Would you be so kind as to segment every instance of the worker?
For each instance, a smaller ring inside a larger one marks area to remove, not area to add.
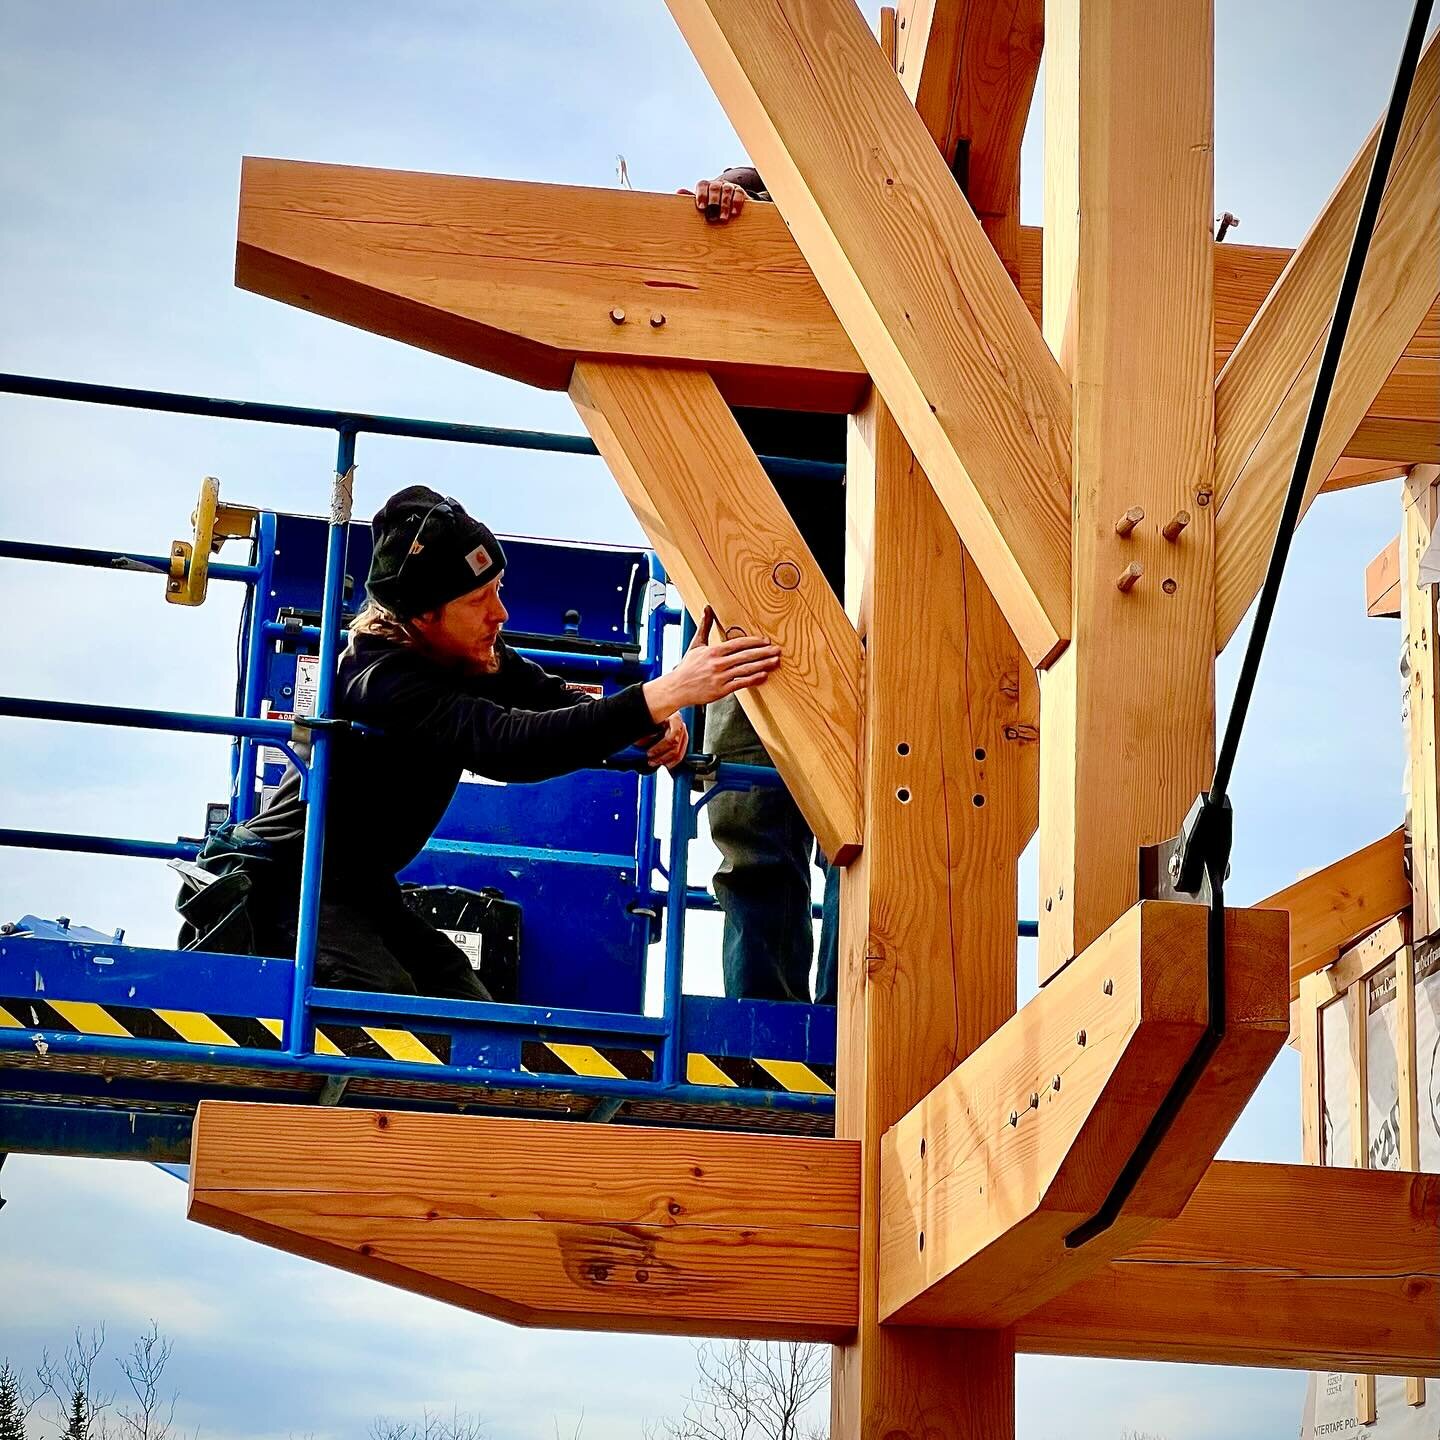
[[[712,838],[722,857],[713,879],[713,891],[724,916],[722,947],[725,991],[731,997],[808,1001],[811,997],[811,968],[815,965],[814,999],[821,1004],[835,1004],[837,979],[839,870],[828,865],[796,803],[782,785],[716,794],[707,805]],[[846,513],[843,479],[781,476],[774,479],[775,488],[837,598],[843,597]],[[844,464],[846,449],[846,417],[738,407],[735,418],[757,454]],[[773,762],[735,696],[729,696],[708,708],[704,724],[704,747],[723,761],[773,766]],[[734,222],[742,215],[747,201],[769,201],[762,179],[753,167],[735,167],[694,186],[695,207],[712,223]],[[824,900],[817,957],[812,906],[811,857],[824,875]]]
[[[332,746],[315,982],[326,987],[467,999],[489,999],[463,950],[406,907],[396,876],[420,854],[448,807],[465,770],[502,782],[536,782],[591,767],[635,742],[643,743],[651,766],[675,766],[685,756],[690,738],[679,712],[763,683],[781,661],[778,647],[757,636],[740,636],[710,645],[708,612],[694,643],[672,671],[604,698],[589,698],[514,651],[500,636],[508,614],[500,594],[507,557],[495,536],[456,502],[420,485],[393,495],[375,516],[366,601],[337,664],[335,714],[368,728],[336,731]],[[247,829],[269,850],[250,901],[258,951],[293,955],[306,808],[298,772],[292,769]]]

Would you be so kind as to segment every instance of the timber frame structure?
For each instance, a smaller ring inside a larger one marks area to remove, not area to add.
[[[1373,134],[1294,253],[1213,241],[1213,6],[1204,0],[908,0],[873,33],[852,0],[666,0],[775,200],[726,227],[707,227],[687,199],[265,160],[244,163],[236,280],[256,292],[540,386],[567,390],[690,610],[777,638],[782,677],[742,699],[784,778],[844,880],[835,1140],[206,1102],[194,1129],[193,1218],[511,1321],[600,1329],[807,1338],[835,1344],[835,1440],[1013,1436],[1016,1350],[1440,1376],[1440,1178],[1401,1173],[1217,1162],[1217,1149],[1296,1023],[1303,1055],[1338,956],[1405,913],[1404,946],[1440,932],[1436,804],[1434,591],[1417,589],[1413,563],[1434,522],[1440,428],[1440,49],[1432,36],[1419,66],[1306,495],[1410,472],[1399,587],[1421,676],[1412,710],[1413,883],[1399,833],[1226,921],[1224,1036],[1109,1224],[1091,1227],[1208,1025],[1207,907],[1140,894],[1136,853],[1175,834],[1215,766],[1215,660],[1259,590],[1374,145]],[[850,414],[847,604],[837,603],[729,410],[753,402]],[[1042,990],[1016,1014],[1016,859],[1040,829]],[[1043,44],[1047,59],[1045,217],[1040,233],[1019,225],[1019,150]]]

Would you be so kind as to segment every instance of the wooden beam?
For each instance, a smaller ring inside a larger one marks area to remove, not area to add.
[[[1175,834],[1214,764],[1212,421],[1213,12],[1208,0],[1170,6],[1161,26],[1148,0],[1050,0],[1047,10],[1046,117],[1045,337],[1070,374],[1074,391],[1073,643],[1044,679],[1042,714],[1039,968],[1043,984],[1139,899],[1137,850]],[[1122,590],[1116,581],[1142,567],[1139,581]]]
[[[668,0],[670,10],[778,204],[811,268],[1023,647],[1034,664],[1048,663],[1068,637],[1070,584],[1070,397],[1064,377],[853,0]]]
[[[1073,1249],[1065,1237],[1100,1211],[1119,1175],[1200,1038],[1207,1020],[1206,907],[1146,901],[1129,912],[886,1134],[882,1158],[881,1313],[889,1323],[987,1327],[1008,1325],[1138,1243],[1162,1222],[1178,1215],[1285,1039],[1288,1021],[1283,965],[1287,918],[1274,912],[1232,910],[1227,913],[1226,1033],[1199,1085],[1190,1093],[1113,1226]]]
[[[847,488],[852,546],[846,598],[866,635],[866,846],[844,875],[841,899],[842,957],[836,1134],[862,1142],[860,1323],[853,1342],[836,1353],[832,1434],[839,1440],[915,1440],[932,1435],[981,1440],[1013,1435],[1013,1347],[1007,1335],[883,1328],[879,1323],[880,1142],[886,1130],[1012,1015],[1015,1003],[1017,858],[1034,823],[1036,680],[882,399],[875,395],[852,422]],[[951,677],[944,689],[922,681],[938,674]]]
[[[544,388],[565,389],[578,357],[648,360],[707,367],[730,403],[841,412],[855,408],[869,382],[863,366],[775,207],[752,206],[739,226],[707,226],[685,197],[251,158],[243,162],[236,267],[237,284],[257,293]],[[1216,363],[1224,362],[1291,252],[1227,244],[1215,246],[1217,300]],[[1371,409],[1378,423],[1426,423],[1440,398],[1440,314],[1429,316]],[[1027,226],[1019,234],[1018,284],[1037,325],[1041,314],[1041,231]]]
[[[1019,159],[1043,46],[1045,0],[904,0],[901,6],[897,66],[901,82],[999,256],[1018,285],[1020,276]]]
[[[1420,564],[1440,526],[1440,466],[1422,466],[1412,471],[1406,482],[1401,538],[1401,606],[1407,661],[1406,730],[1409,757],[1408,790],[1413,892],[1412,931],[1417,944],[1440,931],[1440,772],[1440,616],[1435,585],[1420,585]]]
[[[1357,983],[1348,1007],[1349,1035],[1349,1106],[1350,1166],[1360,1170],[1368,1168],[1369,1129],[1368,1064],[1369,980],[1362,977]],[[1356,1418],[1361,1425],[1374,1424],[1376,1417],[1375,1376],[1372,1372],[1357,1374],[1354,1380]]]
[[[1260,587],[1373,155],[1376,135],[1372,133],[1216,381],[1216,488],[1217,650],[1227,644]],[[1307,504],[1341,455],[1440,292],[1440,189],[1433,182],[1440,165],[1440,42],[1432,36],[1421,58],[1307,489]],[[1367,430],[1355,442],[1360,454],[1405,460],[1417,457],[1381,447]]]
[[[858,754],[860,742],[861,650],[855,631],[712,380],[700,371],[585,360],[575,366],[570,396],[689,609],[696,615],[710,604],[723,632],[763,634],[782,646],[781,666],[762,686],[739,692],[741,704],[828,857],[845,864],[860,847],[861,829]]]
[[[1405,1372],[1440,1377],[1440,1248],[1434,1239],[1440,1220],[1440,1176],[1315,1168],[1311,1166],[1215,1162],[1180,1215],[1125,1255],[1017,1322],[1017,1347],[1035,1353],[1327,1370]]]
[[[1407,473],[1408,466],[1392,462],[1357,458],[1345,458],[1337,463],[1321,487],[1321,493],[1328,493],[1401,478]]]
[[[1398,1160],[1401,1170],[1420,1171],[1419,1122],[1420,1108],[1418,1091],[1417,1046],[1416,964],[1414,947],[1406,943],[1396,955],[1395,977],[1397,1081]],[[1425,1376],[1409,1375],[1406,1382],[1407,1403],[1422,1406],[1426,1400]],[[1440,1338],[1431,1343],[1430,1354],[1440,1356]],[[1432,1314],[1440,1313],[1440,1303],[1429,1306]],[[1431,1226],[1432,1242],[1436,1226]]]
[[[685,197],[251,158],[243,162],[235,281],[243,288],[541,387],[565,390],[577,358],[597,357],[697,365],[710,370],[730,403],[838,411],[851,410],[867,384],[864,369],[774,207],[754,206],[737,227],[707,226]]]
[[[1411,889],[1405,866],[1405,844],[1403,827],[1358,851],[1318,870],[1260,902],[1260,909],[1288,911],[1290,918],[1290,995],[1297,996],[1302,978],[1329,965],[1355,941],[1411,905]]]
[[[1399,618],[1401,613],[1400,568],[1400,542],[1398,536],[1366,566],[1365,577],[1366,615],[1372,618]]]
[[[808,1139],[301,1106],[204,1102],[194,1126],[189,1218],[271,1246],[517,1324],[669,1334],[839,1339],[855,1325],[858,1147]]]

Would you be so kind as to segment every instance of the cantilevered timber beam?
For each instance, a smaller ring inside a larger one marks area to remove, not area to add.
[[[711,605],[723,632],[761,634],[782,646],[781,666],[763,685],[739,693],[740,702],[828,857],[845,864],[860,847],[861,826],[858,760],[861,728],[861,652],[859,638],[711,378],[701,371],[584,360],[575,366],[571,398],[692,614]]]
[[[1366,613],[1370,618],[1399,618],[1401,614],[1400,571],[1400,544],[1398,536],[1366,566],[1365,577]]]
[[[698,365],[711,370],[728,401],[744,404],[840,411],[852,409],[867,384],[862,365],[774,207],[756,206],[734,227],[707,226],[684,197],[249,158],[242,170],[236,281],[243,288],[544,388],[565,389],[577,358],[596,357]]]
[[[902,83],[946,163],[954,173],[991,242],[1017,285],[1020,277],[1019,174],[1020,153],[1043,46],[1044,0],[902,0],[899,9],[897,69]]]
[[[1044,677],[1042,710],[1039,970],[1043,984],[1139,899],[1137,850],[1174,834],[1212,771],[1214,755],[1212,290],[1213,284],[1213,16],[1210,0],[1169,5],[1160,24],[1149,0],[1050,0],[1047,6],[1044,336],[1074,382],[1073,610],[1070,647]]]
[[[1012,1015],[1015,1003],[1017,858],[1035,824],[1035,676],[882,400],[875,394],[852,422],[847,491],[852,549],[846,599],[866,638],[866,848],[842,879],[836,1134],[862,1143],[860,1319],[854,1340],[836,1352],[831,1433],[839,1440],[945,1435],[953,1440],[996,1440],[1013,1435],[1013,1344],[1006,1335],[885,1328],[879,1322],[880,1145],[886,1130]]]
[[[668,0],[670,9],[778,204],[812,270],[1032,663],[1047,664],[1068,638],[1070,590],[1070,397],[1063,375],[853,0]]]
[[[1360,937],[1411,906],[1411,886],[1406,872],[1404,832],[1402,827],[1362,849],[1311,874],[1260,902],[1260,909],[1287,911],[1290,917],[1289,985],[1291,998],[1298,995],[1300,982],[1306,975],[1324,968]]]
[[[804,1139],[314,1107],[203,1102],[194,1127],[189,1216],[195,1220],[299,1255],[518,1324],[675,1334],[839,1339],[855,1326],[857,1147]]]
[[[251,158],[242,167],[236,283],[260,294],[544,388],[565,389],[577,358],[639,359],[707,367],[730,403],[840,412],[852,411],[869,382],[863,366],[774,206],[752,206],[738,225],[707,227],[684,197]],[[1228,244],[1215,246],[1218,370],[1288,259],[1290,251]],[[1440,312],[1432,311],[1371,409],[1386,426],[1435,427],[1440,394]],[[1037,325],[1041,309],[1041,232],[1034,226],[1021,229],[1018,284]],[[1409,464],[1427,458],[1421,444],[1406,444]]]
[[[1135,1245],[1182,1209],[1285,1039],[1289,1020],[1284,967],[1288,924],[1283,913],[1229,910],[1226,935],[1226,1033],[1200,1082],[1185,1101],[1112,1226],[1073,1248],[1065,1239],[1098,1212],[1206,1027],[1206,906],[1146,901],[1132,909],[886,1134],[882,1156],[881,1314],[889,1323],[989,1327],[1009,1325]]]
[[[1376,143],[1376,127],[1235,350],[1216,383],[1216,648],[1227,644],[1261,584]],[[1440,145],[1440,39],[1432,35],[1417,72],[1307,490],[1307,503],[1338,460],[1440,292]],[[1357,452],[1383,459],[1396,458],[1367,427],[1356,439]]]
[[[1124,1255],[1017,1322],[1017,1348],[1037,1353],[1310,1369],[1440,1375],[1440,1176],[1218,1161],[1209,1168],[1181,1215]]]
[[[1337,463],[1321,486],[1321,491],[1327,493],[1403,478],[1408,471],[1409,465],[1394,462],[1356,458],[1345,458]]]

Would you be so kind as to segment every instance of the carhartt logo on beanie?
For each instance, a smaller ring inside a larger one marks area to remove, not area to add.
[[[411,486],[390,497],[372,519],[373,553],[366,587],[369,597],[403,620],[435,610],[452,600],[486,585],[506,568],[504,550],[488,527],[471,517],[458,502],[424,486]]]

